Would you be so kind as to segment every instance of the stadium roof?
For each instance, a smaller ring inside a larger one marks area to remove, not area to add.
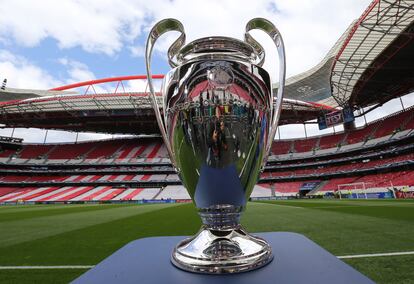
[[[90,131],[110,133],[137,134],[150,134],[159,133],[147,92],[122,92],[103,94],[94,93],[82,94],[67,94],[48,96],[8,102],[0,102],[0,122],[6,127],[31,127],[49,129],[57,129],[77,131]],[[301,101],[285,99],[283,103],[283,110],[280,124],[295,123],[311,119],[322,111],[330,111],[332,108],[315,103],[309,103]],[[125,77],[108,78],[69,85],[54,89],[54,92],[58,91],[87,86],[88,90],[95,90],[94,85],[102,83],[118,82],[116,90],[117,92],[121,81],[137,79],[142,80],[146,76],[129,76]],[[161,106],[161,96],[158,102]]]
[[[349,102],[353,105],[365,106],[371,104],[380,103],[413,90],[414,84],[414,55],[413,42],[414,34],[413,30],[414,20],[414,0],[399,0],[395,1],[375,0],[369,6],[352,28],[335,58],[331,76],[332,90],[332,95],[339,104],[343,105]],[[386,76],[375,76],[378,72],[390,75],[389,79],[384,81],[379,78],[386,79]],[[396,85],[405,88],[405,92],[397,90]],[[411,81],[406,81],[407,77],[411,77]],[[383,90],[382,86],[388,88]]]
[[[349,104],[353,106],[362,107],[374,104],[381,104],[394,97],[414,91],[414,0],[396,0],[391,2],[386,0],[374,0],[358,20],[354,21],[319,64],[307,71],[287,79],[286,90],[280,124],[300,123],[317,118],[323,112],[334,110],[338,106],[342,107]],[[145,92],[126,91],[123,82],[131,80],[145,80],[146,76],[124,76],[115,78],[108,78],[78,83],[60,87],[48,91],[9,89],[0,92],[0,123],[7,127],[29,127],[83,131],[93,131],[111,133],[153,134],[159,131],[154,119],[152,108]],[[96,92],[95,86],[104,83],[116,83],[115,91]],[[71,92],[81,87],[87,87],[84,94]],[[161,79],[164,75],[154,75],[154,79]]]
[[[25,99],[32,98],[40,97],[57,95],[66,94],[73,94],[77,92],[69,92],[67,91],[62,93],[61,91],[43,90],[24,89],[10,88],[5,88],[4,90],[0,88],[0,102],[7,102],[23,100]]]
[[[363,107],[377,103],[381,104],[395,97],[409,93],[414,90],[414,49],[413,44],[414,0],[397,0],[393,1],[379,0],[374,0],[364,12],[359,19],[353,22],[320,63],[312,69],[287,79],[286,88],[286,97],[296,99],[320,103],[334,107],[349,105]]]
[[[334,107],[338,106],[338,105],[332,96],[330,81],[330,76],[335,56],[339,50],[341,45],[349,31],[351,26],[341,37],[329,51],[322,60],[322,61],[312,68],[304,72],[288,78],[287,77],[285,89],[285,97],[291,99],[306,101],[316,102]],[[273,87],[277,90],[276,83]]]

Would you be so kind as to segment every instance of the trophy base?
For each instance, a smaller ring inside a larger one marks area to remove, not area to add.
[[[172,253],[171,260],[174,265],[179,268],[186,271],[198,273],[215,274],[238,273],[253,270],[264,266],[272,261],[273,257],[271,248],[266,241],[258,237],[253,236],[244,231],[244,229],[239,225],[234,228],[223,230],[214,230],[203,226],[196,236],[184,240],[177,245]]]

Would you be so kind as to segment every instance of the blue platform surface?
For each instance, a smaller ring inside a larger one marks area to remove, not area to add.
[[[272,248],[274,256],[273,262],[264,267],[253,271],[228,275],[213,275],[199,274],[182,271],[171,264],[170,257],[173,247],[185,237],[181,236],[167,237],[154,237],[135,240],[126,245],[72,282],[76,284],[93,283],[136,283],[144,284],[161,283],[182,284],[189,283],[200,284],[223,283],[227,284],[292,283],[316,283],[320,284],[325,283],[375,283],[374,282],[309,239],[300,234],[287,232],[270,232],[253,234],[268,240]]]

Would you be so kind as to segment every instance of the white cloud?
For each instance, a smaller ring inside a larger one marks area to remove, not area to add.
[[[40,44],[42,40],[49,38],[56,39],[60,48],[82,47],[85,51],[114,55],[126,46],[132,57],[144,56],[144,41],[137,42],[138,35],[144,38],[154,23],[164,18],[173,17],[183,22],[187,35],[187,42],[204,36],[221,35],[242,39],[245,25],[252,17],[264,17],[276,24],[283,36],[286,47],[288,75],[293,75],[306,70],[317,64],[346,28],[367,6],[370,0],[333,1],[329,0],[304,1],[298,0],[283,1],[262,0],[243,2],[236,0],[223,1],[219,0],[204,1],[200,0],[189,1],[183,0],[159,0],[79,1],[63,0],[59,1],[45,0],[38,2],[30,2],[22,0],[4,0],[0,6],[0,42],[9,42],[13,40],[22,46],[35,46]],[[273,79],[277,80],[276,50],[270,39],[261,32],[252,32],[266,48],[267,58],[265,66]],[[74,79],[86,80],[93,77],[85,66],[79,68],[71,65],[70,76]],[[176,35],[163,36],[156,48],[166,60],[166,51]]]
[[[183,22],[187,33],[188,41],[204,36],[219,35],[231,36],[242,39],[245,24],[253,17],[265,17],[275,23],[279,28],[285,40],[287,51],[288,74],[292,75],[311,67],[319,61],[350,23],[361,14],[371,0],[360,0],[338,1],[326,0],[304,1],[298,0],[282,1],[260,0],[244,2],[237,0],[224,1],[220,0],[205,1],[201,0],[188,1],[184,0],[157,0],[79,1],[63,0],[59,1],[49,0],[38,1],[10,0],[3,0],[0,9],[0,41],[10,41],[10,37],[23,46],[35,46],[48,37],[55,39],[61,48],[69,48],[80,46],[86,51],[114,55],[126,45],[133,56],[143,56],[144,42],[135,42],[138,36],[146,35],[155,22],[165,18],[173,17]],[[166,52],[173,36],[161,40],[156,49]],[[268,58],[274,58],[274,47],[269,39],[264,44],[269,54]],[[268,59],[265,67],[275,74],[275,63]]]
[[[144,57],[145,53],[145,50],[143,46],[129,46],[128,49],[130,50],[132,58],[133,57]]]
[[[67,68],[67,79],[64,81],[60,81],[44,70],[23,56],[17,55],[5,50],[0,50],[0,80],[2,81],[4,76],[13,87],[27,89],[49,89],[53,87],[76,82],[95,79],[95,76],[84,63],[65,58],[61,58],[57,61]],[[8,136],[19,137],[24,138],[25,143],[43,143],[46,134],[45,130],[30,128],[17,128],[15,129],[0,129],[0,135]],[[76,133],[72,132],[51,130],[47,133],[47,142],[60,142],[75,141]],[[82,134],[80,140],[84,140],[110,138],[110,135],[102,134]],[[109,92],[102,86],[95,86],[96,92]]]
[[[44,39],[49,37],[55,39],[61,48],[68,48],[79,46],[89,52],[99,52],[111,55],[121,50],[123,41],[130,41],[140,33],[140,26],[144,19],[144,13],[140,7],[139,2],[129,1],[77,1],[63,0],[59,1],[49,0],[36,1],[12,0],[4,0],[0,6],[0,38],[12,37],[20,44],[27,46],[34,46]]]
[[[12,87],[30,89],[28,88],[37,89],[46,89],[51,88],[55,86],[59,86],[61,82],[55,78],[46,71],[34,64],[24,57],[13,54],[9,51],[0,49],[0,79],[7,78],[9,83]]]
[[[303,1],[299,0],[281,1],[268,1],[264,0],[241,2],[236,0],[224,1],[219,0],[205,1],[192,1],[178,0],[176,1],[152,1],[152,14],[155,20],[149,26],[153,25],[158,20],[169,17],[176,18],[182,22],[187,34],[187,42],[204,36],[223,35],[243,39],[244,27],[249,20],[255,17],[265,17],[274,23],[279,29],[283,36],[286,48],[288,75],[293,75],[306,70],[316,65],[333,45],[353,20],[359,17],[370,2],[370,0],[333,1],[329,0]],[[269,71],[273,78],[276,73],[276,62],[271,59],[276,57],[276,51],[274,45],[269,38],[259,32],[253,33],[265,47],[267,54],[267,59],[264,67]],[[158,46],[158,50],[166,51],[174,37],[162,40]]]
[[[50,73],[25,57],[17,54],[13,54],[9,51],[0,49],[0,81],[4,78],[8,78],[8,86],[16,88],[31,89],[48,89],[66,84],[97,79],[93,72],[89,69],[87,65],[81,62],[65,58],[58,59],[58,63],[66,67],[66,80],[59,80],[55,75]],[[107,91],[97,86],[98,90],[103,91]]]
[[[129,81],[124,83],[125,91],[128,92],[149,92],[149,88],[147,80],[131,80]],[[154,79],[152,80],[154,88],[154,89],[156,92],[160,90],[161,89],[162,81],[163,80],[158,79]]]
[[[81,62],[64,57],[59,59],[58,58],[58,62],[66,68],[67,78],[65,81],[65,84],[70,84],[88,81],[97,79],[96,78],[95,74],[91,71],[87,65]],[[92,87],[86,86],[75,89],[79,94],[83,94],[88,93],[88,94],[99,93],[109,93],[114,91],[115,87],[111,84],[97,84]]]
[[[67,72],[69,76],[68,83],[72,83],[85,81],[92,80],[96,79],[95,75],[89,69],[87,65],[78,61],[72,60],[65,57],[63,58],[58,59],[58,62],[67,68]]]

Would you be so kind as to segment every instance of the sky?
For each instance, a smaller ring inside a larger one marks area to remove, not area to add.
[[[145,74],[144,54],[146,38],[149,31],[156,22],[165,18],[176,18],[184,24],[188,42],[204,36],[222,35],[243,39],[244,27],[249,20],[255,17],[263,17],[273,22],[279,29],[284,39],[286,50],[287,75],[291,76],[307,70],[317,64],[324,56],[354,19],[358,18],[369,4],[371,0],[256,0],[252,1],[238,0],[212,0],[208,1],[194,0],[189,1],[179,0],[87,0],[40,0],[36,1],[20,0],[2,0],[0,6],[0,80],[8,78],[8,87],[22,88],[47,89],[76,82],[108,77],[141,74]],[[152,66],[153,74],[165,74],[170,68],[166,59],[166,50],[178,34],[171,33],[162,38],[156,45]],[[271,59],[276,58],[276,51],[270,39],[260,32],[252,33],[265,47],[267,54],[264,68],[268,70],[272,78],[276,78],[277,61]],[[13,136],[22,137],[29,141],[43,142],[44,131],[36,130],[21,130],[17,129]],[[72,139],[77,134],[49,131],[47,142],[52,142],[61,139]],[[11,129],[0,130],[0,135],[11,135]],[[82,134],[86,137],[93,137],[89,134]]]

